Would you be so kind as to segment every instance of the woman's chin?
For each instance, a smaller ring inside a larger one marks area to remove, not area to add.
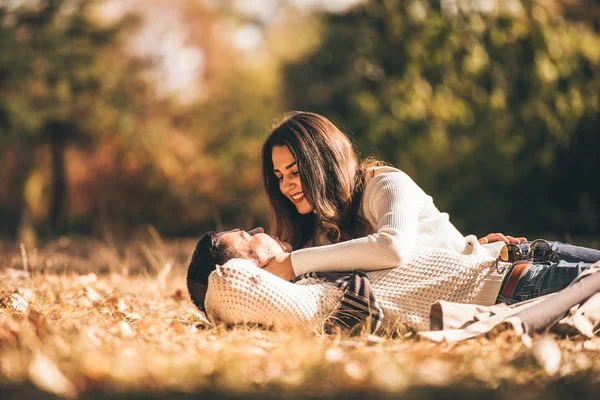
[[[301,204],[296,206],[297,210],[299,214],[308,214],[312,212],[314,208],[309,205],[303,205]]]

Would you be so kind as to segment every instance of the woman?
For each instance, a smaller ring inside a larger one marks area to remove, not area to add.
[[[289,281],[298,276],[304,276],[294,285],[255,268],[263,262],[249,263],[237,258],[223,263],[220,273],[204,274],[210,281],[206,304],[209,313],[226,322],[253,322],[267,325],[290,322],[305,326],[321,321],[341,304],[339,286],[305,273],[312,272],[363,270],[375,295],[380,303],[388,324],[405,321],[418,330],[428,329],[431,304],[440,300],[489,306],[497,301],[503,278],[503,271],[494,261],[509,242],[520,245],[513,255],[534,255],[535,266],[528,269],[533,272],[510,287],[510,300],[522,300],[562,289],[573,277],[563,271],[578,271],[587,266],[574,264],[554,269],[554,260],[540,260],[533,246],[522,243],[526,240],[492,233],[479,241],[473,236],[463,237],[449,221],[447,214],[439,211],[431,199],[406,173],[371,160],[359,164],[349,139],[327,119],[314,113],[292,113],[273,130],[262,149],[263,177],[272,211],[276,235],[296,249],[290,253],[282,251],[273,257],[263,269]],[[595,262],[600,258],[600,251],[579,248],[550,248],[550,244],[543,242],[548,248],[548,255],[572,255],[581,262],[586,256]]]
[[[415,248],[422,247],[448,249],[464,254],[475,254],[497,258],[504,243],[522,243],[526,238],[516,238],[493,233],[479,241],[472,235],[465,237],[449,222],[448,214],[438,211],[431,198],[404,172],[371,159],[359,164],[351,143],[347,136],[326,118],[315,113],[297,112],[289,115],[271,133],[262,148],[263,179],[270,203],[276,233],[283,241],[290,242],[296,251],[277,256],[265,267],[268,271],[288,280],[307,272],[319,271],[372,270],[392,268],[410,260]]]

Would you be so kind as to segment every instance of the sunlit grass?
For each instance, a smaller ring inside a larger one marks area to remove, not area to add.
[[[138,393],[147,396],[185,396],[197,393],[207,393],[214,397],[280,397],[345,398],[352,394],[377,398],[402,394],[413,398],[434,397],[439,393],[464,398],[477,398],[481,396],[530,398],[544,395],[553,398],[570,398],[574,386],[584,398],[598,388],[600,365],[600,340],[567,339],[559,340],[562,358],[558,373],[550,376],[520,339],[507,331],[494,338],[482,338],[454,345],[416,341],[411,338],[389,338],[325,336],[299,332],[278,332],[249,327],[212,326],[188,299],[185,287],[185,267],[194,245],[193,241],[163,243],[157,238],[145,243],[135,242],[118,248],[101,242],[64,241],[49,244],[36,252],[25,249],[25,257],[17,244],[1,243],[0,269],[0,392],[36,390],[34,397],[39,398],[44,391],[66,397],[114,397],[124,393]],[[22,271],[25,258],[29,273]]]

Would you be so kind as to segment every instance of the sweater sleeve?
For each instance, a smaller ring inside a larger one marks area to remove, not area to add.
[[[367,236],[340,243],[303,249],[292,252],[291,258],[294,271],[297,276],[307,272],[320,271],[343,271],[356,269],[365,270],[375,270],[391,268],[409,260],[416,246],[420,208],[427,196],[416,184],[412,179],[402,172],[385,173],[373,177],[366,187],[363,197],[363,210],[367,219],[375,228],[376,232]]]

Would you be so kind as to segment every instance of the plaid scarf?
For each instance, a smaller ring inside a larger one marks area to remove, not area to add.
[[[325,322],[325,329],[328,334],[338,329],[350,332],[351,335],[360,333],[363,327],[373,334],[379,329],[383,320],[384,314],[377,301],[367,276],[363,271],[355,270],[351,272],[310,272],[299,276],[293,281],[294,283],[302,279],[311,278],[324,279],[333,283],[339,288],[343,290],[343,295],[341,299],[340,304],[331,316]]]

